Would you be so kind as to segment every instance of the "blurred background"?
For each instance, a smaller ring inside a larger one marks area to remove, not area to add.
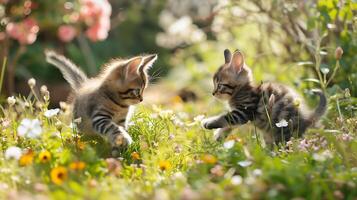
[[[1,101],[5,100],[7,96],[19,93],[26,96],[30,93],[26,81],[33,76],[36,80],[39,88],[43,83],[49,88],[53,105],[57,105],[59,101],[65,101],[70,88],[58,70],[45,62],[43,51],[47,48],[54,49],[74,61],[91,77],[100,70],[102,64],[115,57],[129,57],[145,53],[159,53],[159,59],[150,72],[152,76],[152,84],[149,88],[146,99],[161,103],[168,101],[193,101],[199,98],[211,98],[210,93],[212,86],[212,74],[223,62],[223,50],[227,48],[231,50],[240,49],[245,53],[246,62],[253,70],[257,83],[264,81],[279,81],[295,87],[303,94],[309,89],[319,87],[315,65],[316,61],[320,62],[319,68],[327,80],[333,73],[336,62],[335,49],[340,45],[344,52],[340,62],[341,67],[335,77],[327,86],[327,91],[331,94],[349,88],[351,95],[357,97],[357,3],[352,0],[273,0],[269,1],[255,0],[123,0],[0,0],[0,61],[2,74]]]

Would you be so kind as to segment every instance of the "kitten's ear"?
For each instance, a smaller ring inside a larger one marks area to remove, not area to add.
[[[141,64],[139,68],[139,72],[142,72],[147,73],[148,70],[152,67],[154,62],[156,61],[158,57],[157,54],[153,54],[151,55],[145,56],[144,59],[143,63]]]
[[[226,64],[230,63],[232,56],[230,51],[228,50],[230,49],[225,49],[224,52],[225,64]]]
[[[232,67],[234,71],[238,73],[241,71],[244,65],[244,57],[242,53],[238,50],[236,50],[233,54],[233,56],[231,62],[231,69]]]
[[[138,74],[138,68],[142,65],[143,59],[142,57],[136,57],[130,60],[129,61],[124,68],[124,75],[125,73],[124,78],[125,78]]]

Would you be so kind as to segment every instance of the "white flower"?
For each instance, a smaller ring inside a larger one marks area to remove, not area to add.
[[[313,158],[314,160],[322,162],[328,159],[329,159],[333,158],[333,154],[330,152],[332,151],[326,150],[320,153],[315,153],[313,154]]]
[[[239,165],[243,167],[247,167],[251,165],[253,163],[251,161],[247,160],[243,161],[238,162]]]
[[[276,125],[278,128],[284,127],[287,127],[288,126],[288,122],[284,119],[280,120],[277,124],[276,122]]]
[[[22,154],[22,150],[18,147],[14,146],[12,146],[8,148],[5,152],[5,158],[8,159],[12,159],[19,160],[19,158],[20,158]]]
[[[28,80],[28,85],[31,87],[29,88],[33,88],[36,84],[36,80],[33,78],[32,78]]]
[[[243,182],[243,178],[241,176],[237,175],[233,176],[231,179],[231,183],[234,185],[239,185]]]
[[[40,136],[42,132],[42,129],[40,121],[37,119],[32,119],[34,120],[28,119],[23,119],[20,124],[20,125],[17,130],[19,135],[20,136],[30,138],[36,138]]]
[[[224,142],[223,146],[225,147],[223,148],[230,149],[234,146],[235,142],[234,140],[231,140]]]
[[[16,100],[14,96],[10,96],[12,97],[8,97],[7,100],[8,104],[11,106],[13,106],[16,102]]]
[[[51,118],[59,113],[60,109],[58,108],[54,109],[52,109],[45,111],[44,115],[48,118]]]

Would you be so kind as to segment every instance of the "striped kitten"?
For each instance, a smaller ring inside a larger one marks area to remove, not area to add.
[[[118,147],[123,147],[132,143],[132,139],[123,127],[126,121],[130,105],[139,104],[143,99],[143,93],[148,84],[148,78],[147,71],[153,64],[157,58],[157,55],[139,56],[126,60],[113,60],[107,64],[105,68],[98,76],[89,79],[77,66],[63,56],[59,55],[52,51],[46,51],[46,60],[57,67],[62,72],[64,77],[70,84],[74,91],[72,95],[73,101],[72,100],[73,117],[83,119],[78,127],[84,134],[99,134],[106,137],[114,149]]]
[[[232,54],[227,48],[224,52],[225,62],[217,71],[213,77],[214,87],[213,96],[224,100],[228,100],[230,105],[231,111],[222,115],[209,118],[202,121],[203,127],[207,129],[227,128],[236,125],[244,124],[250,121],[264,132],[264,137],[267,144],[271,144],[289,140],[293,135],[301,136],[309,126],[313,125],[326,111],[327,100],[324,94],[318,90],[312,91],[320,97],[320,102],[314,112],[310,112],[306,109],[304,104],[297,105],[297,101],[301,100],[298,94],[294,91],[286,86],[274,83],[263,83],[257,86],[254,86],[251,69],[244,63],[244,58],[241,52],[237,50]],[[221,131],[216,131],[215,135],[216,139],[220,137]],[[288,126],[283,125],[284,119],[288,122]]]

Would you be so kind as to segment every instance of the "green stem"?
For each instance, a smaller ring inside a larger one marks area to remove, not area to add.
[[[7,57],[4,57],[2,68],[0,80],[0,94],[1,94],[3,82],[5,72],[7,60]]]

